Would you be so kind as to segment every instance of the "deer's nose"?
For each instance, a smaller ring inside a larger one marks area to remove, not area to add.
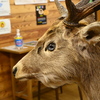
[[[17,67],[16,66],[13,70],[13,75],[15,76],[17,71]]]

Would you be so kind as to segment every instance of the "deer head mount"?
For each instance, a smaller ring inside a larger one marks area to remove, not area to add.
[[[100,0],[96,0],[92,3],[89,3],[89,0],[83,0],[79,2],[76,6],[70,1],[72,0],[66,0],[65,3],[66,1],[67,10],[61,5],[59,1],[55,0],[56,3],[58,8],[61,15],[61,19],[60,17],[45,33],[38,41],[36,47],[32,50],[16,64],[13,68],[13,73],[17,79],[21,80],[24,79],[36,78],[42,82],[45,85],[49,87],[53,87],[54,88],[63,85],[67,83],[76,83],[83,88],[89,99],[87,100],[100,100],[100,22],[96,22],[90,21],[92,22],[87,25],[83,25],[85,26],[80,25],[80,21],[84,20],[82,19],[86,17],[88,17],[91,21],[89,14],[90,14],[100,9]]]

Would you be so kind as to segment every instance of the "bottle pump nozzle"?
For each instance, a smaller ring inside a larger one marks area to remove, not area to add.
[[[20,29],[17,29],[17,36],[20,36]]]

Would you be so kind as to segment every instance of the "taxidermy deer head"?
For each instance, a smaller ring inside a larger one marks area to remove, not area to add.
[[[62,6],[58,0],[55,0],[55,2],[59,11],[61,15],[61,17],[56,20],[53,24],[38,41],[36,47],[32,50],[16,64],[13,68],[13,72],[15,76],[15,78],[21,80],[33,78],[36,78],[42,82],[46,86],[55,88],[59,86],[63,85],[67,83],[77,83],[85,92],[88,98],[88,100],[100,100],[100,22],[93,22],[95,21],[92,13],[100,9],[100,0],[95,0],[94,2],[90,3],[89,4],[89,0],[82,0],[77,4],[76,5],[70,0],[65,0],[65,2],[67,9]]]

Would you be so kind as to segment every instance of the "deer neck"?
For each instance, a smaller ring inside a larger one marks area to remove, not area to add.
[[[100,76],[99,72],[100,74],[99,70],[100,72],[100,59],[99,61],[100,58],[98,52],[99,54],[99,50],[95,49],[97,48],[92,49],[94,48],[90,48],[90,50],[87,52],[91,52],[90,53],[89,55],[92,57],[85,59],[83,66],[81,66],[81,68],[78,73],[81,73],[79,74],[78,74],[80,78],[80,80],[79,84],[82,88],[87,96],[88,100],[100,100],[100,79],[99,74]],[[91,49],[92,51],[90,51]]]

